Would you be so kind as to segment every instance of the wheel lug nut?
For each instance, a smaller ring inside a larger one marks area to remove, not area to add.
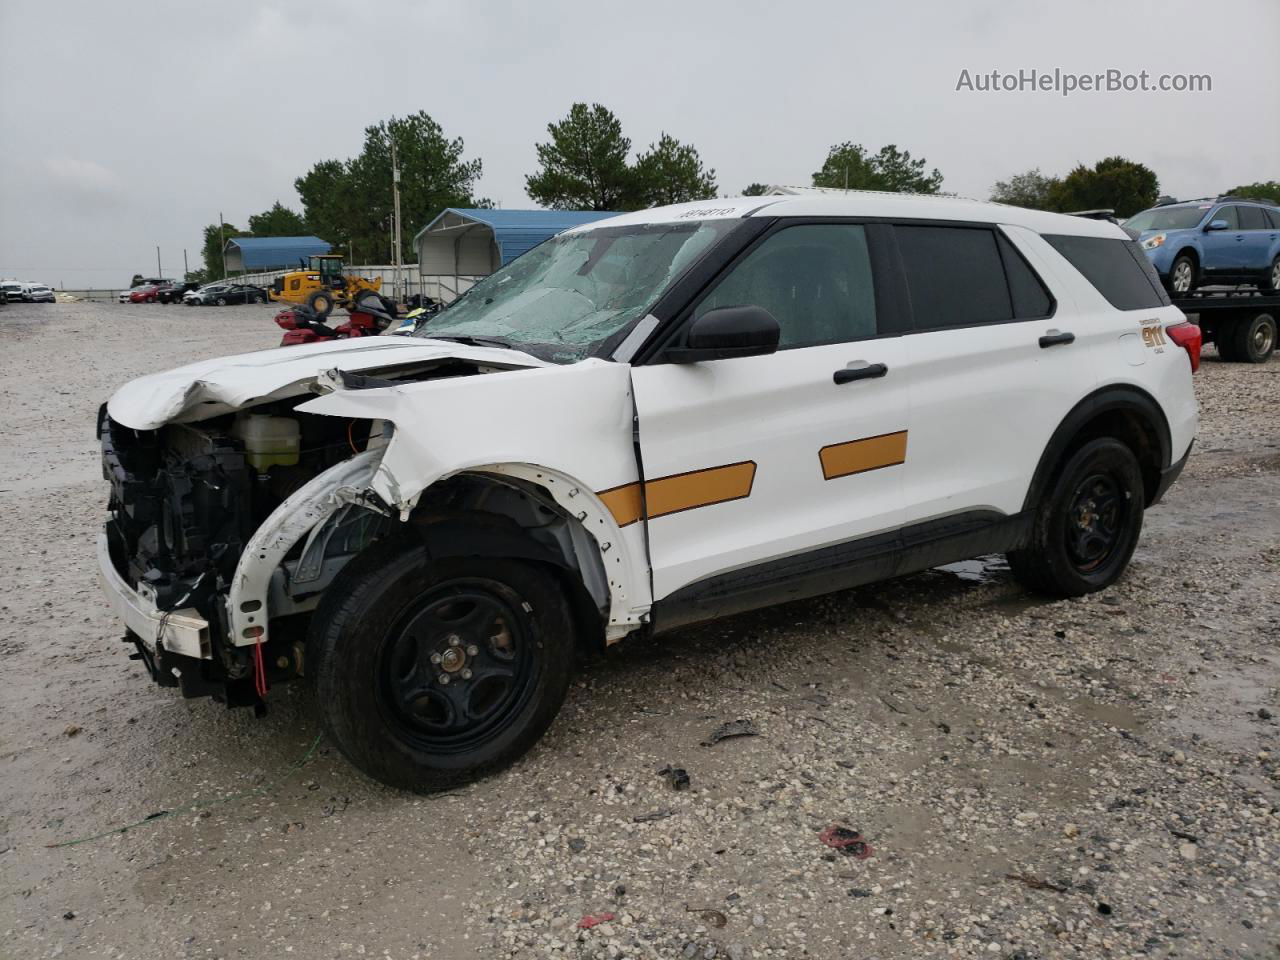
[[[461,672],[461,677],[464,679],[470,679],[472,676],[472,671],[469,669],[463,669]]]
[[[438,653],[432,653],[430,656],[430,661],[433,665],[437,665],[441,663],[441,655]]]
[[[460,639],[455,635],[450,635],[448,642],[449,646],[453,647],[457,647],[461,645]]]
[[[478,655],[479,650],[477,646],[473,644],[467,646],[466,650],[467,656],[474,656]]]
[[[438,676],[439,682],[443,685],[447,685],[450,681],[448,674],[443,673]]]

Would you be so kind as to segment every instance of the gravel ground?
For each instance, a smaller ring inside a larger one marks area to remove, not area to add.
[[[1280,958],[1280,652],[1280,360],[1258,367],[1221,364],[1210,349],[1197,382],[1204,419],[1196,455],[1164,503],[1151,512],[1130,573],[1103,596],[1049,603],[1017,589],[996,557],[624,645],[585,667],[549,736],[510,771],[457,792],[423,799],[390,791],[359,776],[317,736],[316,705],[305,687],[277,691],[265,720],[153,687],[132,660],[98,592],[92,544],[105,502],[92,426],[97,405],[126,378],[199,358],[276,344],[271,309],[64,304],[0,309],[0,491],[10,519],[0,530],[0,552],[10,560],[0,598],[0,957],[715,957]],[[841,853],[818,841],[831,824],[860,830],[867,846]],[[701,745],[715,727],[748,718],[759,735]],[[52,847],[163,811],[171,814],[95,841]],[[678,792],[657,771],[668,763],[688,770],[691,788]]]

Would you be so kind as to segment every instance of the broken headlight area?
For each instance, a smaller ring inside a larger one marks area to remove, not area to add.
[[[301,414],[294,411],[301,397],[192,423],[168,424],[156,430],[136,430],[112,421],[104,407],[97,422],[105,476],[110,484],[109,514],[105,527],[106,546],[114,572],[160,617],[150,638],[130,633],[155,681],[180,688],[186,696],[211,695],[232,704],[255,703],[255,646],[230,643],[226,599],[246,546],[254,533],[283,502],[315,477],[381,440],[381,423]],[[319,533],[293,544],[273,578],[266,617],[271,616],[271,635],[263,647],[258,680],[278,681],[300,674],[307,616],[342,565],[380,534],[388,519],[374,511],[348,505],[316,528]],[[208,629],[197,630],[199,649],[177,648],[174,626],[204,620]]]

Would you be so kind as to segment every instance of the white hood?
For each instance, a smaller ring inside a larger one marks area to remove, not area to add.
[[[469,346],[453,342],[405,337],[369,337],[279,348],[197,362],[162,373],[140,377],[122,386],[108,401],[108,413],[113,420],[132,429],[151,430],[168,423],[201,420],[265,402],[305,393],[322,372],[334,369],[351,372],[415,365],[452,357],[498,367],[517,368],[544,367],[548,363],[516,350]]]

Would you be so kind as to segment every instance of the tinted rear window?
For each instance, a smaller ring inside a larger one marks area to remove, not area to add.
[[[1079,271],[1111,305],[1121,310],[1151,309],[1167,304],[1158,283],[1153,285],[1150,274],[1135,258],[1130,247],[1136,246],[1132,240],[1045,234],[1044,239]],[[1139,256],[1145,261],[1147,257],[1139,251]]]
[[[898,225],[895,229],[910,295],[915,330],[925,330],[1013,320],[1011,299],[994,233],[990,229],[957,227],[907,226]]]

